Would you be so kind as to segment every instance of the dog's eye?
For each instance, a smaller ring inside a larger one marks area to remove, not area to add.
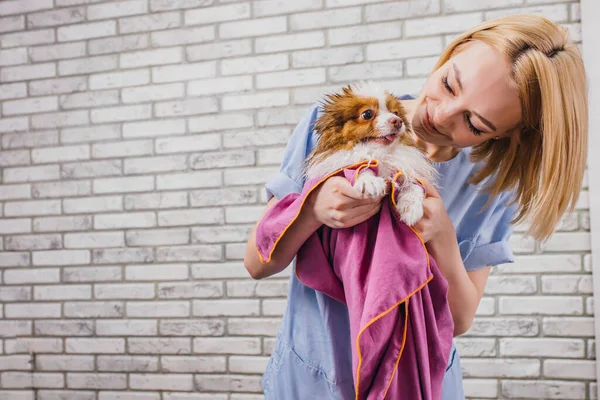
[[[373,116],[373,112],[370,110],[365,110],[361,115],[361,117],[365,120],[370,120]]]
[[[396,111],[394,111],[393,114],[397,116],[400,114]]]

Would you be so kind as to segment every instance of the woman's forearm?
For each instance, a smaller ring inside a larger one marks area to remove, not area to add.
[[[262,263],[259,257],[256,245],[256,231],[258,224],[253,228],[248,240],[244,260],[244,264],[253,279],[262,279],[278,273],[285,269],[291,262],[300,248],[304,243],[321,225],[313,216],[309,207],[304,207],[297,218],[288,229],[278,243],[268,263]],[[267,205],[265,212],[277,201],[273,198]]]
[[[448,299],[454,323],[454,335],[457,336],[463,334],[470,328],[480,301],[481,297],[477,287],[468,274],[462,261],[459,250],[458,245],[455,240],[447,240],[443,241],[446,243],[434,242],[427,243],[430,252],[442,274],[448,282]]]

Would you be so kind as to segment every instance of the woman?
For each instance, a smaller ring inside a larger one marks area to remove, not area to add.
[[[587,92],[584,68],[580,54],[563,29],[543,17],[519,15],[484,22],[458,37],[444,52],[417,99],[403,97],[418,143],[426,152],[440,173],[439,192],[430,184],[426,185],[425,214],[416,227],[449,284],[448,297],[457,336],[469,329],[482,295],[492,266],[513,261],[509,240],[512,222],[529,221],[529,234],[540,241],[548,238],[564,212],[575,207],[586,163],[587,135]],[[302,285],[292,273],[287,308],[263,382],[266,399],[354,399],[347,309],[342,304]],[[301,215],[286,233],[269,263],[261,264],[256,253],[254,230],[248,241],[245,264],[252,277],[259,279],[278,273],[290,263],[302,243],[323,224],[336,228],[354,226],[378,212],[381,199],[363,199],[342,177],[332,177],[309,197]],[[318,140],[310,129],[318,114],[318,106],[313,106],[297,127],[287,147],[280,173],[266,184],[267,190],[272,197],[266,208],[291,191],[300,192],[304,182],[302,174],[303,162]],[[443,399],[464,399],[459,358],[453,347],[443,383]]]

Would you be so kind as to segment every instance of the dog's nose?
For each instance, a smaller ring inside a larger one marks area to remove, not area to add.
[[[394,127],[398,129],[401,128],[403,123],[401,118],[397,117],[398,116],[393,116],[388,119],[388,123]]]

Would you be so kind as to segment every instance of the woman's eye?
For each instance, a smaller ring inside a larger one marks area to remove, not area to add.
[[[468,126],[472,133],[476,135],[476,136],[480,136],[482,135],[482,131],[476,128],[471,122],[469,118],[469,115],[465,114],[465,119]]]
[[[361,117],[365,120],[370,120],[373,116],[373,112],[370,110],[365,110],[361,115]]]
[[[448,82],[448,76],[444,76],[442,79],[442,81],[446,89],[452,94],[454,94],[454,93]]]

